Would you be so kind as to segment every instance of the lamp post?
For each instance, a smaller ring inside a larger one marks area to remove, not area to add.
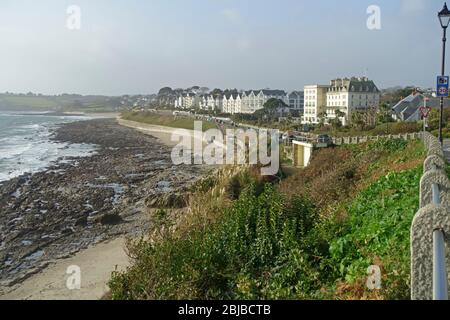
[[[446,3],[445,3],[443,8],[438,14],[441,26],[443,29],[443,37],[442,42],[443,40],[442,59],[442,66],[441,75],[445,77],[445,64],[446,46],[447,37],[446,39],[447,32],[447,29],[449,25],[450,21],[450,11],[448,8]],[[440,110],[439,133],[439,139],[442,145],[443,143],[443,117],[444,101],[444,97],[440,97]]]

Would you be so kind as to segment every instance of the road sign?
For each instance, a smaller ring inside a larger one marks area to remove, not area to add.
[[[449,95],[449,77],[447,76],[438,76],[437,81],[437,96],[440,97],[448,97]]]
[[[429,115],[432,109],[433,108],[427,107],[422,107],[419,109],[423,118],[428,118]]]

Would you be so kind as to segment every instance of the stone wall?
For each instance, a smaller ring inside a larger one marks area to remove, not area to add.
[[[409,133],[409,134],[387,135],[370,136],[350,137],[333,138],[333,143],[338,146],[343,145],[358,144],[365,143],[371,141],[376,141],[384,139],[395,139],[414,140],[421,139],[423,134],[424,133]]]
[[[446,233],[447,248],[449,248],[450,230],[450,183],[446,170],[446,163],[442,147],[438,139],[429,133],[423,134],[423,140],[427,150],[427,158],[424,163],[424,172],[420,184],[420,209],[414,219],[411,231],[411,294],[413,300],[433,300],[433,232],[436,230],[442,230]],[[439,186],[441,198],[441,205],[437,205],[433,204],[432,184],[436,184]],[[450,253],[447,249],[447,266],[450,266]]]

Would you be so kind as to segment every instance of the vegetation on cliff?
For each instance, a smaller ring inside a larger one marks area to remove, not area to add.
[[[242,168],[228,168],[204,180],[196,186],[185,214],[177,217],[171,212],[161,211],[156,214],[154,227],[149,238],[130,242],[128,246],[134,264],[126,271],[114,273],[110,283],[112,299],[407,299],[409,295],[409,229],[414,215],[418,208],[419,181],[422,171],[424,152],[421,143],[394,140],[349,147],[323,150],[316,155],[311,166],[277,184],[269,183],[256,175],[255,170]],[[382,289],[375,291],[367,290],[367,268],[372,265],[378,265],[382,271]]]

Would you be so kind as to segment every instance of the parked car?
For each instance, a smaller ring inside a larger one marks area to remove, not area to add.
[[[328,135],[319,135],[318,138],[317,142],[323,144],[332,144],[332,138]]]

